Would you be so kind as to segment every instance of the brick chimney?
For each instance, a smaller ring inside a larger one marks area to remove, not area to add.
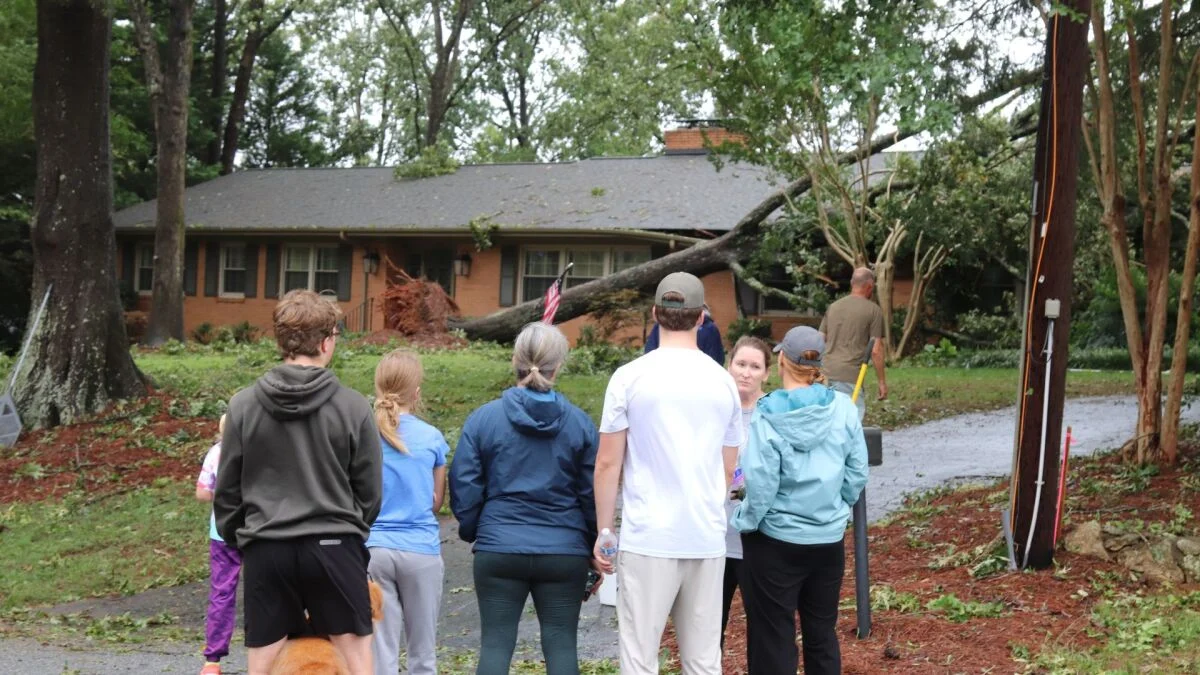
[[[726,120],[714,119],[679,119],[680,127],[664,131],[665,155],[700,155],[707,154],[706,143],[714,148],[728,142],[745,143],[744,133],[725,128]]]

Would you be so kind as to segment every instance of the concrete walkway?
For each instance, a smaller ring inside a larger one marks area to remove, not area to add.
[[[1011,408],[994,412],[969,414],[884,434],[884,465],[872,468],[868,487],[870,520],[882,518],[900,506],[905,494],[949,483],[1007,475],[1010,470],[1016,411]],[[75,650],[21,639],[0,640],[0,671],[18,673],[196,672],[200,666],[200,645],[145,645],[117,650],[104,645]],[[439,631],[441,648],[450,653],[478,648],[478,614],[474,594],[469,546],[459,540],[453,519],[442,522],[443,554],[446,564],[445,590]],[[1136,422],[1136,404],[1130,396],[1068,400],[1065,423],[1073,427],[1073,456],[1116,447],[1131,435]],[[170,589],[162,589],[125,598],[74,603],[54,609],[63,612],[87,611],[93,616],[127,613],[151,617],[170,607],[183,625],[202,627],[206,584],[194,584]],[[578,648],[582,659],[616,658],[617,650],[615,610],[593,599],[583,606]],[[530,602],[519,629],[517,658],[540,659],[537,621]],[[244,673],[244,650],[237,648],[225,664],[227,673]],[[1200,406],[1193,406],[1183,414],[1186,421],[1200,421]]]

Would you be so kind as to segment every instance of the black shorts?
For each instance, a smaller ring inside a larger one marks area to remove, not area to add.
[[[363,636],[372,634],[371,608],[367,580],[369,554],[361,537],[354,535],[324,535],[277,541],[261,540],[248,544],[243,551],[245,646],[264,647],[285,638],[303,635],[331,635],[352,634]]]

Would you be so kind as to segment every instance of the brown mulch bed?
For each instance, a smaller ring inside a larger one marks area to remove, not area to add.
[[[1102,594],[1093,587],[1093,582],[1118,591],[1132,592],[1152,585],[1116,563],[1066,552],[1061,543],[1072,522],[1119,520],[1168,523],[1178,519],[1177,503],[1200,515],[1200,489],[1189,489],[1179,482],[1197,470],[1200,446],[1186,449],[1181,467],[1165,470],[1154,476],[1132,477],[1115,456],[1072,462],[1068,491],[1067,515],[1053,569],[1029,573],[1001,571],[976,579],[969,570],[981,556],[966,562],[946,562],[954,552],[991,551],[1000,533],[1000,509],[1007,507],[1008,483],[964,489],[921,501],[918,509],[869,530],[871,585],[890,587],[895,594],[912,594],[920,604],[916,610],[874,610],[871,636],[861,641],[855,636],[853,541],[847,535],[848,554],[839,627],[844,673],[1022,672],[1027,665],[1014,659],[1014,653],[1035,654],[1048,644],[1083,649],[1098,643],[1089,615]],[[1001,616],[952,622],[944,614],[926,608],[929,602],[949,593],[963,601],[997,602],[1005,606]],[[724,673],[745,673],[745,622],[740,599],[736,597],[725,641]],[[664,635],[664,645],[677,659],[677,647],[670,627]],[[1195,533],[1198,525],[1194,515],[1185,527]]]
[[[144,399],[113,407],[90,420],[78,424],[25,433],[13,447],[0,449],[0,503],[29,502],[58,497],[77,489],[85,489],[92,499],[150,484],[161,478],[191,480],[198,475],[204,453],[217,439],[218,420],[202,417],[176,417],[169,412],[178,397],[155,392]]]

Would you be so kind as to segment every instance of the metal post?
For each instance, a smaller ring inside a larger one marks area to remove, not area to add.
[[[865,486],[853,508],[854,551],[855,557],[855,578],[857,617],[857,639],[865,639],[869,637],[871,629],[871,613],[869,591],[869,568],[868,553],[866,489]]]

